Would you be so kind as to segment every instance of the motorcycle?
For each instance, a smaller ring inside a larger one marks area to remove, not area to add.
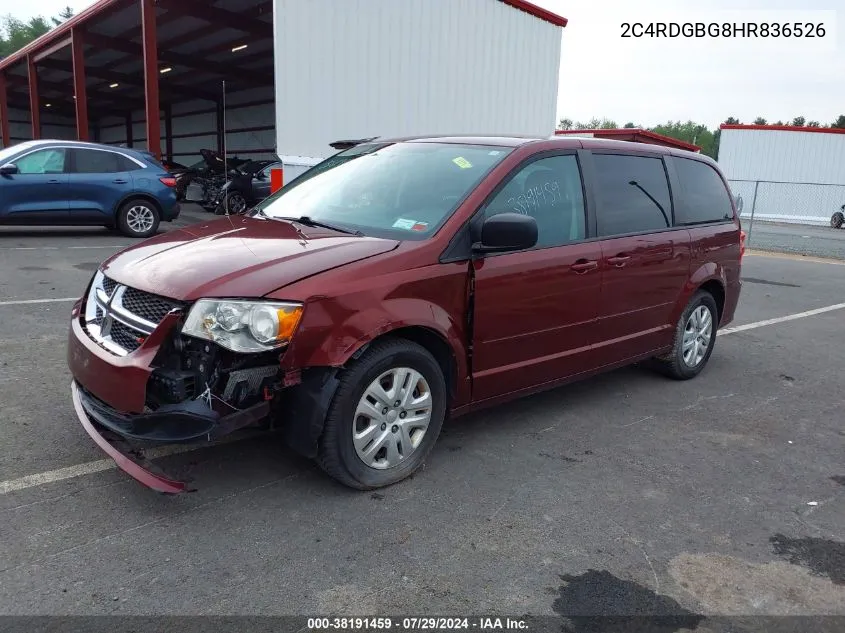
[[[832,228],[838,229],[843,227],[845,224],[845,204],[841,206],[841,210],[834,213],[831,217],[830,223]]]

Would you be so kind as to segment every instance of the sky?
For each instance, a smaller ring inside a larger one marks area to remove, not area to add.
[[[646,127],[672,120],[692,120],[714,128],[730,115],[748,123],[760,115],[771,122],[798,117],[829,123],[845,111],[845,0],[532,0],[537,4],[569,19],[569,25],[563,30],[558,115],[582,122],[594,117],[614,119],[621,125],[630,120]],[[812,39],[696,40],[692,38],[622,38],[622,23],[679,22],[824,22],[825,37]],[[67,4],[78,12],[93,3],[89,0],[0,0],[0,15],[11,14],[24,19],[35,15],[54,16]]]

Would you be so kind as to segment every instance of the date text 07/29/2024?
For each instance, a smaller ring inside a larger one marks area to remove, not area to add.
[[[400,618],[378,617],[318,617],[307,619],[307,631],[325,631],[338,630],[361,631],[409,631],[426,630],[430,631],[447,630],[470,630],[485,631],[508,630],[526,630],[530,627],[524,619],[503,617],[404,617]]]

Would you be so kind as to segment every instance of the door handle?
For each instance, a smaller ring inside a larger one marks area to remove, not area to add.
[[[56,179],[53,179],[48,181],[48,184],[61,184],[61,181]]]
[[[112,183],[119,184],[126,184],[128,181],[124,179],[116,179],[112,181],[114,182]]]
[[[608,258],[607,261],[610,265],[617,267],[624,267],[625,265],[631,258],[629,255],[620,254]]]
[[[583,274],[598,267],[598,262],[593,260],[580,259],[572,264],[569,268],[577,274]]]

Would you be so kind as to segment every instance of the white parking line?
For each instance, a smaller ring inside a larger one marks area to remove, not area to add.
[[[15,479],[0,482],[0,495],[6,494],[99,472],[116,469],[116,464],[110,459],[103,459],[55,470],[34,474]],[[804,318],[839,310],[845,309],[845,302],[825,307],[785,316],[727,328],[718,331],[718,335],[726,335]],[[209,444],[191,445],[173,445],[156,448],[146,452],[147,458],[152,459],[195,451],[212,446],[216,446],[236,441],[243,438],[233,437]],[[40,301],[69,301],[69,299],[61,300],[37,300]]]
[[[726,335],[790,321],[809,317],[829,312],[845,309],[845,303],[841,303],[825,307],[794,314],[751,323],[722,329],[718,331],[718,335]]]
[[[42,299],[20,300],[0,301],[0,306],[30,305],[39,304],[58,303],[71,302],[76,301],[78,297],[72,298],[64,298]]]

